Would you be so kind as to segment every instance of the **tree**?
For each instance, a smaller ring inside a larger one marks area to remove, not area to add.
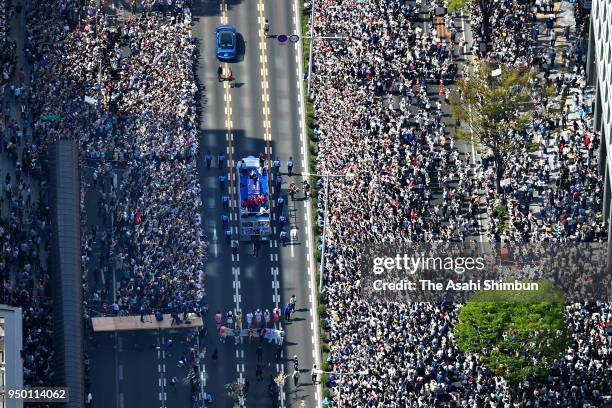
[[[526,105],[531,101],[534,90],[533,72],[527,69],[516,69],[506,66],[501,67],[502,75],[492,76],[493,66],[483,62],[476,65],[474,70],[465,74],[464,78],[458,80],[457,85],[460,94],[450,97],[451,112],[456,121],[463,121],[464,127],[456,127],[456,137],[469,140],[473,137],[475,142],[489,149],[492,153],[496,171],[496,189],[500,192],[506,162],[512,153],[520,152],[529,141],[524,135],[525,131],[531,120],[531,112]]]
[[[517,390],[521,382],[527,379],[534,381],[545,380],[548,369],[562,358],[564,350],[572,343],[563,315],[564,301],[553,291],[551,282],[541,282],[539,292],[518,292],[506,293],[480,292],[462,307],[454,332],[456,343],[463,352],[477,355],[484,365],[496,375],[505,378],[513,390]],[[511,295],[514,301],[508,301]]]
[[[241,400],[244,395],[244,384],[240,382],[236,381],[236,382],[225,384],[226,392],[226,396],[232,399],[234,406],[242,406]]]
[[[285,372],[279,372],[277,376],[274,379],[274,381],[279,388],[280,389],[284,387],[286,379],[289,377]]]
[[[491,0],[449,0],[448,5],[448,11],[452,12],[452,13],[460,11],[467,11],[474,4],[478,9],[479,14],[482,18],[481,32],[480,34],[487,44],[490,40],[491,36],[491,18],[494,10],[497,5],[497,3]]]

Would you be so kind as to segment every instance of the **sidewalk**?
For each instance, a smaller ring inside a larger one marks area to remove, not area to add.
[[[19,0],[8,0],[11,7],[10,18],[8,22],[10,26],[10,40],[15,41],[16,45],[16,61],[4,92],[2,121],[7,133],[0,149],[0,176],[2,180],[2,198],[0,202],[0,216],[4,222],[15,218],[15,207],[21,207],[24,211],[22,227],[26,233],[29,224],[38,221],[33,213],[41,197],[41,179],[33,176],[30,170],[27,144],[31,142],[31,130],[28,122],[28,101],[31,70],[25,60],[23,49],[26,29],[25,22],[26,7],[22,7],[19,13],[14,10]],[[34,265],[34,271],[42,269],[46,271],[45,239],[44,238],[39,255],[39,265]],[[17,277],[17,271],[12,269],[9,273],[10,285],[15,285]],[[12,142],[17,146],[13,151],[7,151],[5,143]],[[9,130],[8,127],[11,122],[17,125],[19,129]],[[10,184],[13,200],[8,200],[7,193]],[[20,88],[21,95],[17,98],[14,90]],[[29,206],[27,202],[27,196],[31,197]],[[35,292],[39,289],[35,286],[33,290]],[[38,279],[33,280],[38,284]]]
[[[560,126],[553,131],[544,144],[537,150],[535,160],[539,157],[550,166],[551,173],[550,181],[546,187],[553,186],[560,176],[558,163],[556,157],[557,148],[560,143],[560,139],[567,132],[573,122],[579,120],[583,114],[593,114],[587,111],[592,105],[594,90],[587,85],[582,93],[578,80],[574,86],[568,85],[565,92],[553,96],[549,102],[547,109],[567,113],[567,125],[565,129]],[[581,39],[576,37],[575,23],[572,4],[565,0],[555,2],[555,12],[556,20],[554,28],[556,39],[554,46],[551,46],[552,32],[548,35],[540,35],[538,44],[545,50],[544,55],[548,56],[554,51],[558,57],[549,77],[554,81],[557,77],[562,76],[568,83],[568,77],[574,75],[581,76],[581,72],[576,69],[576,64],[572,61],[567,61],[564,55],[571,56],[576,41]],[[540,196],[535,190],[534,199],[530,204],[530,210],[533,214],[541,209],[544,197]],[[538,23],[544,27],[548,14],[538,14]],[[579,152],[584,158],[588,153],[587,149],[580,148]],[[570,28],[568,40],[564,34],[566,27]],[[580,105],[588,107],[586,112],[580,112]],[[539,74],[540,78],[543,78],[543,74]],[[581,51],[586,55],[586,50]],[[546,155],[544,151],[544,145],[546,149]]]

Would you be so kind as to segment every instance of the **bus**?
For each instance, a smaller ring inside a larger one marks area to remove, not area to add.
[[[261,169],[259,159],[252,156],[248,156],[237,162],[236,169],[238,184],[239,228],[239,237],[241,241],[250,241],[254,239],[267,240],[271,232],[270,200],[267,169],[265,166]]]

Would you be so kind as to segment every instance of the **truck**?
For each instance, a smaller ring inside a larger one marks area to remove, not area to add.
[[[239,213],[239,238],[241,241],[268,240],[271,232],[271,205],[270,201],[268,169],[265,165],[262,167],[259,159],[252,156],[248,156],[237,162],[236,167],[238,190],[237,188]]]

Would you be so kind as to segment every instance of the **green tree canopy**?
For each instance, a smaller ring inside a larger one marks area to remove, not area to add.
[[[492,153],[496,171],[496,188],[500,191],[500,183],[503,176],[506,163],[513,153],[518,153],[524,149],[528,141],[522,137],[532,118],[530,104],[535,93],[542,95],[542,90],[536,89],[537,83],[534,79],[535,75],[530,69],[517,69],[507,66],[497,68],[498,73],[493,71],[495,67],[484,62],[476,65],[474,70],[465,74],[457,83],[459,93],[452,96],[450,100],[451,112],[455,119],[462,122],[463,126],[456,128],[456,137],[471,140],[480,145],[489,149]]]
[[[456,343],[463,352],[477,355],[484,365],[496,375],[504,378],[515,391],[519,384],[526,379],[545,379],[548,369],[557,361],[561,359],[564,351],[572,342],[564,318],[563,309],[564,303],[551,293],[552,287],[545,282],[540,285],[546,298],[554,301],[536,301],[537,293],[525,293],[524,302],[513,294],[514,301],[501,301],[506,294],[500,293],[493,295],[482,291],[463,306],[459,315],[459,321],[454,330]],[[490,296],[497,296],[496,301]]]

